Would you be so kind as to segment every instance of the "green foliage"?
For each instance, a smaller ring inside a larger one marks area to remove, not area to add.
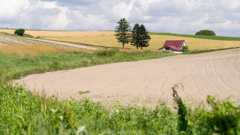
[[[216,134],[235,135],[239,134],[240,129],[239,125],[240,119],[240,106],[234,106],[232,102],[229,99],[216,101],[215,98],[208,96],[207,101],[211,108],[203,108],[197,107],[194,109],[186,108],[181,99],[175,90],[173,96],[177,105],[178,112],[173,111],[163,102],[158,104],[155,108],[151,109],[136,106],[124,105],[125,106],[116,105],[111,108],[106,108],[99,103],[93,103],[87,97],[79,100],[70,100],[58,101],[58,98],[54,96],[49,97],[43,92],[36,94],[26,90],[24,87],[11,85],[0,85],[0,134],[80,134],[167,134],[165,135],[172,134],[176,135],[185,134],[190,134],[197,135],[202,134],[207,135]]]
[[[98,56],[112,56],[118,53],[119,53],[119,49],[117,48],[112,48],[114,49],[107,50],[103,50],[95,51],[94,54]]]
[[[178,107],[174,108],[178,110],[178,128],[179,132],[184,131],[186,132],[187,130],[188,122],[186,118],[188,117],[186,117],[187,115],[187,110],[185,106],[182,101],[182,100],[178,95],[174,87],[172,88],[173,92],[173,98],[174,102],[178,105],[176,106]]]
[[[204,53],[211,52],[224,50],[233,49],[240,48],[240,47],[233,47],[229,48],[225,48],[215,49],[201,50],[195,50],[184,53],[186,54],[193,54]]]
[[[216,34],[211,30],[202,30],[198,31],[195,35],[199,35],[210,36],[216,36]]]
[[[35,37],[29,34],[23,34],[23,37],[33,38]]]
[[[219,133],[224,134],[229,134],[227,135],[234,134],[238,134],[239,130],[238,123],[240,119],[240,107],[235,107],[233,104],[235,103],[228,100],[216,101],[214,97],[208,96],[207,99],[207,103],[211,106],[212,110],[210,113],[208,113],[206,121],[210,131],[211,132]]]
[[[143,47],[148,47],[149,45],[149,43],[148,43],[150,40],[151,39],[149,35],[148,36],[148,32],[143,24],[142,23],[140,27],[138,23],[134,26],[131,36],[131,45],[136,46],[137,50],[139,46],[140,48],[141,46],[141,50]]]
[[[15,30],[14,34],[18,35],[19,36],[23,36],[24,35],[25,29],[21,28],[16,30]]]
[[[182,48],[183,52],[187,52],[188,50],[188,46],[183,46]]]
[[[131,28],[129,24],[125,18],[123,18],[116,24],[118,24],[115,28],[116,35],[115,33],[116,38],[118,41],[119,42],[123,44],[123,50],[124,48],[124,44],[125,44],[129,43],[130,39],[130,33],[129,33],[131,30]]]
[[[97,103],[90,102],[89,99],[85,98],[79,101],[72,100],[64,101],[58,101],[57,97],[46,97],[44,93],[36,95],[28,91],[22,86],[18,87],[12,85],[0,86],[0,121],[1,119],[0,128],[0,134],[72,134],[113,134],[177,134],[176,127],[176,115],[163,103],[160,104],[154,109],[141,108],[136,106],[117,106],[108,109]]]
[[[79,91],[79,93],[80,95],[90,93],[90,91],[88,90],[84,91]]]

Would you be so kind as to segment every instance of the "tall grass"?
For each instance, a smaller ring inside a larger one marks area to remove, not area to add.
[[[26,90],[23,86],[3,85],[0,88],[0,134],[45,134],[49,135],[54,134],[119,134],[127,135],[144,134],[188,135],[187,134],[199,135],[202,134],[207,135],[219,133],[220,134],[231,135],[236,135],[240,133],[240,124],[239,126],[240,118],[240,106],[235,106],[228,99],[220,101],[216,101],[213,97],[208,96],[207,100],[210,106],[210,109],[206,107],[197,107],[193,109],[185,107],[186,113],[178,113],[167,107],[165,103],[160,103],[153,109],[142,107],[126,105],[123,106],[117,105],[111,108],[106,108],[99,103],[93,103],[87,98],[80,100],[72,100],[58,101],[58,98],[54,96],[50,97],[46,97],[44,93],[40,93],[36,94]],[[179,130],[183,119],[187,120],[184,130]],[[182,98],[178,97],[178,101]],[[177,104],[181,103],[177,101]]]

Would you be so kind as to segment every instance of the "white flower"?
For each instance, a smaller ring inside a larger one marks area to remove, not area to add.
[[[60,116],[60,119],[63,120],[63,116]]]
[[[77,134],[79,134],[85,130],[85,126],[81,126],[83,127],[79,127],[77,131]]]

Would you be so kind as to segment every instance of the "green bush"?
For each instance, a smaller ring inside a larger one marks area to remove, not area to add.
[[[187,52],[188,50],[188,46],[183,46],[182,48],[183,52]]]
[[[212,36],[216,36],[216,34],[211,30],[202,30],[198,31],[195,35],[199,35]]]
[[[19,36],[23,36],[24,35],[25,29],[21,28],[16,30],[15,30],[14,34],[18,35]]]

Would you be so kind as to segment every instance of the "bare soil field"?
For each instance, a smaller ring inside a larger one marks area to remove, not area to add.
[[[145,60],[132,62],[128,62],[109,64],[63,71],[51,72],[47,73],[30,75],[21,79],[16,81],[16,83],[25,84],[27,88],[33,91],[42,91],[43,89],[50,95],[57,95],[61,99],[69,99],[70,97],[77,99],[88,97],[93,101],[99,101],[104,104],[118,103],[125,104],[131,104],[151,106],[156,104],[160,100],[172,103],[172,87],[177,84],[178,85],[177,92],[187,103],[199,103],[206,100],[207,95],[217,96],[219,98],[225,98],[231,95],[233,100],[240,100],[240,49],[233,49],[231,50],[227,50],[215,52],[190,55],[181,55],[149,60]],[[90,91],[90,93],[83,94],[79,94],[80,91]]]

